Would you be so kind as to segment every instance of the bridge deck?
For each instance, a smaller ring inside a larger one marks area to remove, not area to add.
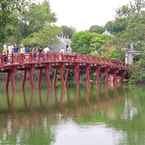
[[[112,60],[104,58],[100,58],[95,56],[79,55],[72,55],[57,53],[38,54],[37,55],[29,53],[30,54],[20,54],[4,55],[0,55],[0,71],[4,69],[6,69],[12,67],[24,67],[30,65],[41,65],[49,63],[52,64],[58,64],[63,63],[66,65],[72,65],[77,63],[81,65],[89,64],[93,66],[97,66],[113,68],[118,69],[127,70],[128,68],[128,66],[121,62],[117,60]]]

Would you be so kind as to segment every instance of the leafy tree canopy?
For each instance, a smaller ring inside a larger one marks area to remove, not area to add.
[[[10,30],[7,27],[7,25],[9,25],[8,27],[10,28],[10,25],[16,25],[18,14],[18,13],[22,12],[25,7],[26,7],[27,3],[27,1],[25,0],[0,0],[0,43],[3,43],[4,42],[7,35],[7,29]]]
[[[63,36],[67,37],[68,38],[72,38],[73,33],[74,35],[75,29],[76,28],[70,27],[64,25],[61,27]]]
[[[95,25],[94,25],[89,28],[89,32],[94,32],[100,34],[102,34],[105,30],[105,28],[101,26]]]
[[[117,18],[113,21],[108,22],[105,27],[106,27],[106,29],[114,35],[112,43],[118,48],[120,49],[125,47],[126,48],[131,44],[133,43],[136,49],[145,49],[144,41],[145,35],[145,0],[135,0],[132,2],[130,2],[130,4],[123,6],[117,10]]]
[[[50,43],[51,45],[54,44],[59,43],[57,37],[56,37],[59,33],[60,35],[61,29],[59,27],[55,26],[48,26],[50,27],[45,27],[41,29],[37,32],[35,32],[31,34],[23,40],[23,44],[27,46],[35,47],[39,47],[43,48],[48,46]]]
[[[20,22],[21,26],[26,27],[25,31],[22,33],[26,33],[27,34],[23,34],[27,36],[29,34],[30,34],[34,32],[38,32],[42,27],[48,26],[53,23],[56,22],[56,17],[54,13],[52,12],[51,11],[50,6],[48,2],[48,1],[45,0],[44,2],[40,4],[36,4],[34,3],[30,5],[29,9],[25,11],[23,15],[21,15],[21,20]]]
[[[57,27],[53,25],[56,21],[57,20],[55,14],[51,11],[50,7],[49,2],[45,0],[41,3],[40,4],[32,3],[32,1],[24,0],[0,0],[1,4],[0,19],[3,23],[0,24],[1,25],[0,34],[0,42],[3,43],[11,43],[9,44],[15,43],[19,44],[23,42],[30,44],[32,40],[32,45],[37,44],[38,42],[34,44],[34,40],[36,42],[38,38],[39,45],[38,46],[46,45],[46,40],[50,43],[49,39],[53,37],[54,35],[54,40],[56,40],[56,35],[58,35],[58,27]],[[45,30],[47,31],[45,33],[44,29]],[[40,43],[44,43],[45,44],[40,44]],[[48,39],[48,35],[50,35],[49,37]]]
[[[72,47],[74,52],[84,54],[96,54],[98,52],[99,54],[99,50],[104,43],[109,40],[110,40],[110,37],[105,35],[95,33],[87,32],[78,32],[74,34],[72,38]]]

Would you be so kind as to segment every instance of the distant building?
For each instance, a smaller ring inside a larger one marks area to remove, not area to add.
[[[137,56],[141,55],[141,52],[140,51],[132,50],[127,49],[126,51],[125,58],[125,64],[129,64],[129,65],[133,64],[134,60]]]
[[[129,64],[129,65],[133,64],[134,61],[137,56],[141,55],[141,53],[143,52],[134,50],[134,45],[132,44],[131,43],[128,49],[126,49],[125,58],[125,64]]]
[[[58,52],[67,53],[71,53],[72,51],[71,46],[70,48],[71,42],[72,41],[68,38],[62,36],[60,37],[61,36],[58,37],[59,43],[55,45],[50,45],[48,46],[50,50],[51,51]]]
[[[112,35],[109,31],[105,30],[106,31],[102,33],[105,35],[112,36]]]

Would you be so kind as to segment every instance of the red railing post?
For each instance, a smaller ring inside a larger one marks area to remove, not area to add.
[[[90,85],[90,64],[86,64],[86,84],[88,88]]]
[[[95,69],[96,73],[96,87],[98,87],[100,83],[100,69],[97,65],[96,67],[96,71]]]
[[[80,67],[79,63],[75,63],[74,66],[74,78],[77,88],[80,88]]]
[[[109,75],[109,67],[107,67],[109,66],[105,67],[105,73],[104,71],[105,75],[105,85],[108,85]]]
[[[29,53],[29,62],[27,63],[32,63],[32,53]]]

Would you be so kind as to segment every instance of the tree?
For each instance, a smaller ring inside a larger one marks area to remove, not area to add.
[[[55,26],[48,26],[50,27],[45,27],[41,29],[37,32],[35,32],[31,34],[22,41],[24,45],[34,47],[38,47],[42,48],[47,47],[50,43],[51,45],[54,44],[60,43],[59,42],[56,36],[59,34],[60,34],[61,30],[59,27]]]
[[[94,25],[89,28],[89,32],[94,32],[100,34],[102,34],[105,30],[105,28],[101,26],[95,25]]]
[[[145,82],[145,60],[144,62],[145,55],[144,53],[145,51],[145,10],[145,0],[134,0],[127,5],[123,6],[117,10],[117,16],[115,20],[107,23],[106,26],[107,30],[111,32],[113,35],[111,43],[116,49],[116,51],[119,51],[121,55],[122,50],[125,50],[122,48],[128,48],[129,45],[133,44],[135,50],[139,50],[143,52],[142,53],[140,57],[139,55],[139,60],[136,62],[134,64],[130,69],[132,73],[130,81],[135,82]]]
[[[47,44],[55,44],[58,42],[57,35],[59,35],[61,31],[61,29],[53,24],[56,22],[56,17],[54,13],[52,12],[51,11],[48,1],[44,1],[43,3],[39,4],[32,4],[30,8],[24,13],[21,18],[20,29],[21,32],[24,37],[23,41],[22,41],[25,45],[41,47],[45,47],[49,45]]]
[[[7,25],[15,25],[17,21],[17,16],[15,16],[13,15],[23,11],[23,9],[27,4],[28,3],[24,0],[1,0],[0,3],[0,43],[4,43],[5,41],[5,39],[7,35],[7,28],[6,30]]]
[[[72,38],[73,33],[74,35],[75,29],[73,27],[69,27],[64,25],[64,26],[61,27],[63,36],[65,36],[67,38]]]
[[[116,46],[117,49],[126,48],[131,44],[133,43],[136,49],[144,49],[145,47],[144,39],[145,29],[145,10],[144,12],[145,5],[145,1],[143,0],[134,0],[134,1],[127,5],[123,6],[117,10],[117,18],[113,21],[108,22],[106,25],[106,29],[114,35],[113,39],[112,40],[112,44]]]
[[[129,3],[130,4],[124,5],[117,10],[117,15],[120,17],[133,17],[131,16],[135,17],[133,16],[139,16],[142,12],[143,10],[144,12],[145,4],[145,0],[134,0]]]
[[[130,82],[133,83],[138,83],[136,82],[143,83],[141,82],[145,83],[145,58],[144,60],[145,56],[145,51],[143,51],[140,57],[139,61],[135,62],[133,66],[132,65],[130,71],[131,69],[131,75]]]
[[[1,7],[0,12],[0,22],[1,20],[0,27],[0,42],[4,43],[15,43],[20,44],[22,40],[23,39],[35,32],[40,32],[41,29],[44,30],[43,28],[49,27],[54,23],[56,22],[56,18],[55,14],[51,11],[49,3],[45,0],[40,4],[32,3],[31,1],[23,0],[1,0],[0,7]]]
[[[25,11],[21,17],[20,26],[22,33],[25,37],[34,32],[38,32],[41,28],[48,26],[51,24],[56,22],[56,18],[55,14],[51,11],[50,6],[48,2],[48,1],[45,0],[43,3],[39,4],[34,3],[30,5],[29,9]]]
[[[105,27],[109,32],[115,34],[113,33],[118,33],[124,31],[125,31],[126,28],[128,24],[128,22],[127,18],[122,18],[118,17],[115,21],[109,21],[106,25]]]
[[[96,54],[98,52],[99,54],[99,49],[100,51],[102,45],[110,39],[110,37],[105,35],[95,33],[87,32],[78,32],[74,34],[72,38],[72,47],[74,52],[84,54]]]

